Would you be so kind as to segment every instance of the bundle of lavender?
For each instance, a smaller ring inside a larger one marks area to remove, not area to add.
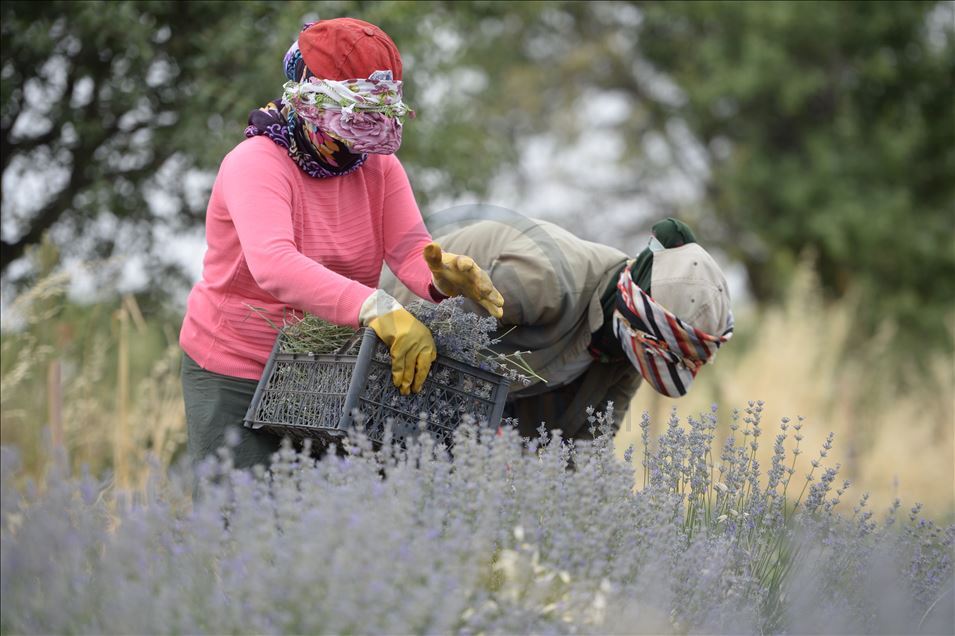
[[[493,349],[504,335],[496,336],[492,335],[498,330],[497,320],[490,316],[480,316],[464,309],[462,297],[448,299],[438,304],[421,301],[412,302],[405,308],[431,330],[439,354],[505,376],[512,381],[528,385],[534,380],[542,380],[523,358],[524,352],[501,353]],[[311,314],[306,314],[303,319],[285,325],[281,351],[291,353],[332,353],[342,348],[355,334],[355,329],[329,323]]]
[[[304,353],[325,354],[337,352],[356,334],[356,330],[350,327],[338,325],[324,321],[311,314],[306,314],[303,318],[287,322],[283,330],[284,335],[280,343],[280,351],[287,353]]]

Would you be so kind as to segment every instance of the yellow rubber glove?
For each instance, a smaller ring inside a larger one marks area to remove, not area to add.
[[[433,362],[436,358],[436,346],[429,329],[404,308],[398,308],[373,319],[368,324],[388,346],[392,359],[392,375],[394,384],[403,396],[411,392],[418,393],[421,389]]]
[[[463,295],[484,307],[492,317],[499,318],[503,316],[503,297],[494,286],[489,276],[470,257],[444,252],[438,243],[433,242],[424,247],[424,257],[432,273],[435,285],[444,294],[450,296]]]

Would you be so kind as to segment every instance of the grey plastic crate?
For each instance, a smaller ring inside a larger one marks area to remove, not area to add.
[[[453,432],[468,414],[486,425],[497,426],[501,420],[509,385],[506,377],[439,355],[435,361],[420,393],[402,397],[392,383],[390,355],[386,346],[371,329],[364,329],[334,354],[285,353],[280,351],[283,334],[276,342],[245,418],[245,425],[254,429],[262,429],[297,440],[312,438],[329,441],[341,438],[354,425],[352,414],[355,409],[360,413],[366,434],[375,442],[383,441],[386,423],[390,423],[395,441],[401,441],[419,431],[419,423],[424,419],[427,429],[436,440],[448,444]]]

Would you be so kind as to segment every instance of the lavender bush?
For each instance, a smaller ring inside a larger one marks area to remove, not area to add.
[[[496,319],[488,315],[480,315],[465,309],[463,297],[453,297],[436,304],[423,301],[416,301],[408,305],[408,310],[431,330],[438,352],[449,357],[507,377],[512,381],[527,385],[533,380],[542,380],[522,357],[525,352],[517,351],[506,353],[495,351],[494,347],[500,343],[500,337],[494,336],[499,326]]]
[[[71,481],[62,465],[49,476],[45,488],[16,487],[16,454],[5,448],[2,463],[2,607],[0,629],[3,633],[681,633],[846,632],[953,633],[952,550],[955,528],[944,529],[896,506],[877,520],[862,501],[842,512],[847,484],[839,484],[822,448],[805,471],[797,460],[802,422],[781,422],[769,470],[756,465],[754,450],[762,433],[760,403],[729,419],[730,437],[716,449],[717,411],[681,422],[674,414],[660,439],[650,444],[648,420],[643,419],[645,448],[627,450],[624,462],[614,457],[611,435],[572,445],[551,434],[525,444],[510,428],[499,435],[465,425],[456,432],[453,460],[426,436],[402,450],[387,445],[376,451],[360,435],[348,441],[343,453],[315,461],[285,447],[269,474],[232,471],[227,449],[201,467],[204,497],[188,505],[189,484],[172,473],[139,500],[112,495],[89,477]],[[612,430],[612,411],[591,415],[594,429]]]

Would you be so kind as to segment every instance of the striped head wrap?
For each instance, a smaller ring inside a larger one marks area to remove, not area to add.
[[[618,277],[616,304],[613,314],[613,329],[628,359],[657,392],[670,398],[685,395],[701,367],[712,360],[720,346],[731,338],[733,331],[733,318],[730,312],[724,332],[718,336],[708,334],[686,323],[660,305],[631,279],[629,264]]]

